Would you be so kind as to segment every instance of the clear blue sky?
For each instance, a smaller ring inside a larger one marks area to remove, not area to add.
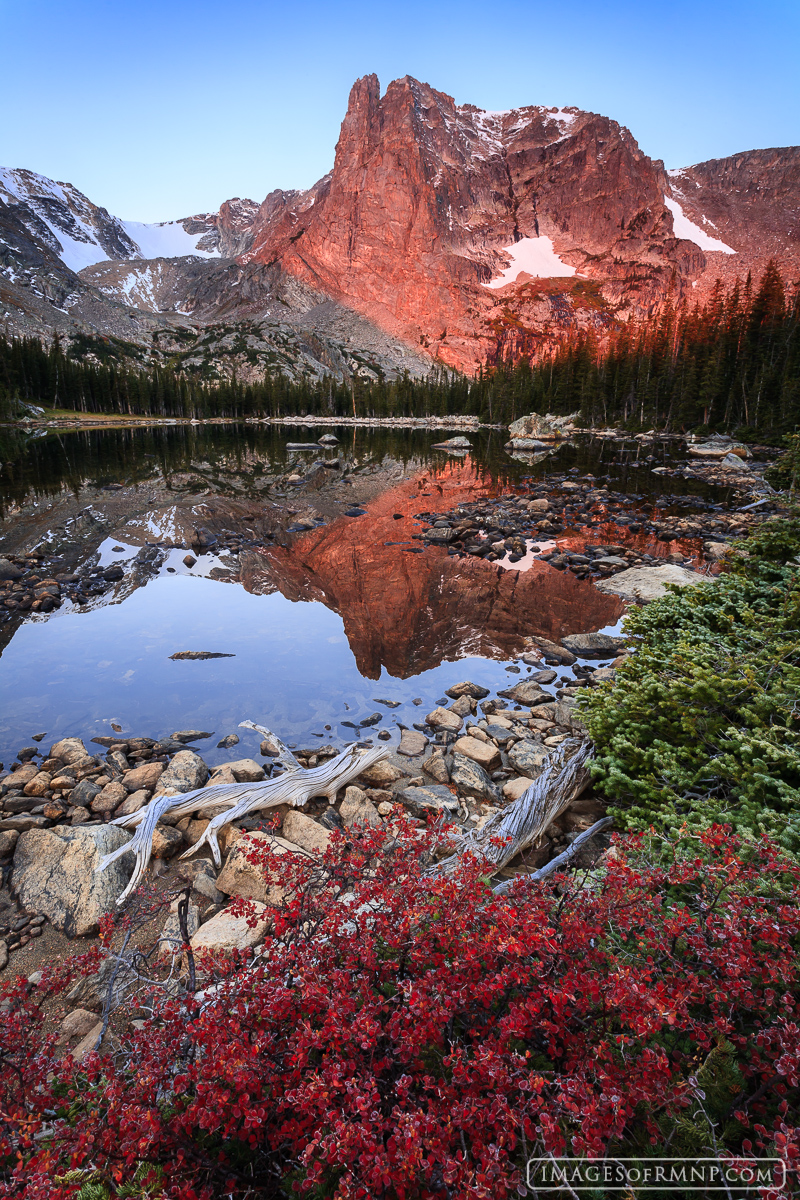
[[[591,0],[457,0],[382,2],[201,0],[0,0],[0,165],[29,168],[73,184],[120,217],[154,221],[212,209],[235,194],[260,200],[274,187],[307,187],[330,168],[352,80],[374,70],[384,89],[392,78],[411,74],[464,102],[498,110],[525,104],[574,105],[611,116],[629,127],[646,153],[675,167],[749,148],[800,143],[800,4],[795,0],[676,0],[670,3]]]

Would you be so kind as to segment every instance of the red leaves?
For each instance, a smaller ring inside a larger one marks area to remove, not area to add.
[[[510,898],[487,895],[480,862],[465,862],[459,878],[425,879],[421,872],[419,835],[402,836],[379,854],[379,835],[371,832],[349,847],[335,835],[321,871],[307,856],[252,854],[286,898],[259,957],[242,959],[204,1000],[171,1001],[145,1031],[134,1036],[121,1063],[98,1062],[86,1082],[86,1068],[60,1063],[48,1088],[31,1087],[48,1074],[45,1048],[17,1061],[27,1086],[21,1088],[7,1059],[0,1059],[0,1083],[16,1101],[16,1116],[6,1121],[5,1178],[19,1196],[42,1171],[90,1163],[108,1170],[142,1161],[168,1166],[164,1195],[182,1200],[252,1190],[254,1178],[303,1194],[417,1200],[446,1194],[477,1200],[510,1198],[523,1185],[525,1157],[536,1154],[604,1155],[608,1147],[660,1145],[670,1121],[704,1095],[695,1076],[722,1046],[735,1058],[739,1082],[725,1093],[725,1123],[738,1122],[740,1143],[727,1149],[746,1153],[746,1136],[792,1163],[798,1153],[796,1115],[800,1072],[800,992],[797,961],[800,929],[796,873],[766,844],[744,862],[731,835],[715,830],[701,840],[685,840],[665,865],[648,861],[642,839],[620,843],[604,877],[583,890],[575,879],[561,879],[560,889],[522,884]],[[31,1136],[56,1109],[56,1139],[44,1147]],[[37,1017],[20,988],[6,994],[33,1029]]]

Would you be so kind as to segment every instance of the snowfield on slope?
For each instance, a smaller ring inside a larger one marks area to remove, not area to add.
[[[676,238],[684,239],[691,241],[704,251],[715,251],[727,254],[736,254],[735,250],[720,240],[709,235],[699,226],[686,217],[678,202],[665,196],[664,200],[666,207],[673,213],[673,227]]]
[[[188,234],[184,227],[191,219],[150,224],[121,220],[93,203],[72,184],[58,182],[28,170],[0,168],[0,201],[26,206],[53,236],[48,245],[74,273],[103,261],[196,255],[207,258],[219,257],[219,252],[198,249],[197,244],[210,230],[204,229],[195,234]],[[40,229],[27,225],[33,236],[42,236]],[[23,225],[30,220],[23,215]]]
[[[574,276],[577,272],[575,268],[563,262],[554,251],[552,240],[546,236],[535,238],[527,237],[502,249],[511,259],[510,265],[503,270],[498,278],[482,285],[492,289],[502,288],[516,281],[522,272],[532,277],[541,277],[545,278]]]
[[[133,221],[123,221],[122,223],[128,235],[136,244],[140,251],[140,256],[146,259],[183,257],[191,255],[212,258],[221,256],[217,250],[209,251],[198,249],[197,244],[209,231],[205,229],[196,234],[188,234],[180,221],[147,224]]]

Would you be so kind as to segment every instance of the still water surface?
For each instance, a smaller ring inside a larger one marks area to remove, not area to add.
[[[0,479],[1,550],[24,530],[30,547],[46,535],[62,548],[83,507],[108,518],[94,542],[87,536],[82,566],[117,561],[126,566],[146,539],[157,540],[165,515],[222,497],[255,511],[316,505],[320,527],[241,555],[206,553],[191,570],[182,563],[187,549],[166,547],[155,577],[80,608],[66,602],[58,612],[7,626],[0,664],[0,760],[6,761],[35,734],[91,736],[110,733],[112,721],[126,733],[156,736],[191,726],[217,735],[202,750],[211,763],[257,753],[259,736],[236,728],[242,719],[254,719],[299,746],[372,737],[380,730],[421,721],[452,684],[469,677],[494,691],[521,678],[508,670],[528,634],[618,627],[621,604],[539,561],[525,574],[480,560],[450,559],[438,547],[416,556],[392,541],[414,545],[415,512],[523,487],[526,478],[557,476],[576,468],[627,492],[669,505],[674,494],[700,490],[698,483],[653,475],[652,468],[669,459],[669,445],[646,449],[586,439],[536,464],[512,459],[502,448],[506,432],[482,430],[472,436],[473,452],[461,460],[431,449],[443,431],[336,429],[338,448],[302,455],[286,450],[287,442],[312,441],[331,428],[232,425],[58,432],[9,449]],[[317,493],[287,482],[290,472],[303,475],[313,459],[339,458],[340,467]],[[340,515],[344,489],[363,497],[366,515],[355,520]],[[180,650],[208,650],[234,656],[205,661],[172,661],[169,656]],[[237,731],[242,743],[231,750],[205,751],[225,734]],[[348,724],[379,711],[381,723],[358,733]],[[240,506],[228,520],[247,523]],[[375,700],[399,701],[393,710]]]

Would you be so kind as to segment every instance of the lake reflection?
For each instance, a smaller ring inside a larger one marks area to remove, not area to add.
[[[367,733],[421,721],[452,684],[469,677],[494,691],[519,678],[505,668],[524,648],[526,637],[616,627],[623,609],[620,600],[542,562],[524,563],[521,571],[478,559],[449,557],[442,547],[414,554],[417,511],[444,509],[574,467],[652,495],[687,484],[652,474],[635,443],[628,450],[598,442],[565,446],[536,466],[512,460],[502,449],[505,430],[483,430],[471,435],[474,453],[458,460],[431,448],[443,431],[335,429],[340,445],[304,455],[286,450],[287,441],[311,441],[329,428],[224,425],[63,433],[34,440],[20,456],[6,461],[0,480],[3,544],[24,532],[30,546],[46,535],[56,547],[78,545],[79,522],[96,521],[97,535],[81,552],[95,563],[129,560],[147,540],[164,540],[167,518],[173,541],[180,542],[199,511],[210,528],[252,533],[238,554],[204,555],[192,569],[184,565],[185,548],[165,548],[154,578],[125,582],[81,611],[68,604],[46,618],[33,616],[4,628],[9,640],[0,659],[0,759],[5,762],[36,733],[91,736],[110,733],[112,721],[126,733],[163,735],[187,726],[215,732],[215,742],[246,718],[266,725],[294,743],[353,740],[358,719],[380,710],[384,719]],[[337,470],[318,469],[319,486],[296,488],[287,477],[315,459],[337,461]],[[240,729],[241,746],[207,754],[212,763],[257,752],[259,736]],[[286,527],[304,507],[318,514],[319,527],[286,536]],[[169,655],[182,650],[206,650],[235,656],[204,661],[172,661]],[[354,519],[341,515],[351,493],[360,495],[367,514]],[[380,699],[400,701],[397,709],[381,708]]]

